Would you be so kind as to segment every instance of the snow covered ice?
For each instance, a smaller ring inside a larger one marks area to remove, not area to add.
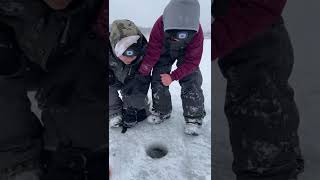
[[[202,87],[205,99],[206,116],[204,119],[201,135],[196,137],[184,135],[184,122],[181,98],[180,97],[180,87],[178,82],[174,82],[170,87],[173,106],[173,111],[170,119],[158,125],[154,125],[150,124],[145,121],[140,123],[135,127],[130,129],[123,135],[120,128],[115,129],[109,128],[109,164],[112,175],[111,180],[211,180],[211,87],[211,39],[205,39],[204,44],[204,50],[200,67],[203,77],[203,83]],[[163,147],[168,151],[167,155],[162,158],[157,159],[153,159],[146,154],[149,147]],[[40,120],[41,114],[37,106],[37,103],[34,98],[36,92],[29,92],[28,95],[32,103],[30,107]],[[151,100],[151,93],[149,90],[149,97]]]
[[[205,98],[206,118],[205,116],[201,135],[196,137],[185,135],[183,131],[184,120],[183,115],[182,104],[180,96],[180,87],[177,81],[170,86],[173,106],[173,111],[170,119],[158,125],[154,125],[150,124],[145,121],[140,123],[135,127],[130,129],[123,135],[120,128],[115,129],[109,128],[109,163],[112,173],[111,180],[211,180],[211,39],[205,39],[204,46],[204,51],[200,66],[203,77],[203,84],[202,86]],[[147,155],[147,149],[154,146],[159,147],[163,147],[168,150],[168,154],[162,158],[157,159],[153,159]],[[37,107],[37,103],[34,99],[35,92],[29,92],[29,97],[32,103],[31,110],[40,118],[41,114]],[[149,97],[151,100],[151,94],[149,91]]]
[[[204,50],[200,67],[203,77],[203,89],[205,100],[205,106],[207,115],[204,119],[201,135],[196,137],[185,135],[183,131],[184,123],[182,104],[180,96],[180,87],[178,82],[174,82],[170,87],[172,99],[173,111],[170,119],[160,124],[156,125],[150,124],[145,121],[130,129],[123,135],[120,128],[109,128],[109,164],[112,175],[110,180],[207,180],[211,179],[211,39],[205,39],[204,44]],[[147,155],[147,150],[151,147],[158,147],[163,148],[169,152],[163,158],[153,159]],[[151,94],[149,90],[149,97],[151,100]]]

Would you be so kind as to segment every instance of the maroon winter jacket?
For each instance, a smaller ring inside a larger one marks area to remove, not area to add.
[[[234,48],[238,48],[246,42],[255,37],[255,35],[264,31],[280,18],[282,12],[287,0],[231,0],[229,8],[227,14],[224,16],[216,17],[212,25],[213,38],[212,41],[212,60],[214,60],[218,57],[220,58],[231,52]]]
[[[109,6],[108,0],[104,0],[103,5],[101,8],[100,13],[99,11],[98,17],[96,23],[95,23],[93,28],[96,33],[103,39],[107,41],[109,36],[108,35],[108,16],[109,18],[108,9],[108,4]]]
[[[183,62],[179,67],[170,74],[172,80],[179,80],[191,73],[199,66],[201,60],[203,49],[203,42],[204,38],[202,29],[200,24],[199,30],[195,35],[193,39],[187,46],[185,50],[185,54]],[[151,32],[147,49],[141,65],[138,71],[143,75],[148,75],[159,59],[161,55],[161,51],[164,44],[165,32],[164,34],[163,20],[162,15],[156,22],[153,27]]]

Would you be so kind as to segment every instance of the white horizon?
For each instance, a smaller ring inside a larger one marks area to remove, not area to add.
[[[119,19],[130,19],[136,24],[141,27],[148,28],[152,28],[153,25],[158,17],[162,15],[163,10],[170,0],[152,1],[154,0],[137,0],[133,1],[131,0],[109,0],[109,23],[111,24],[114,20]],[[206,32],[211,32],[211,0],[199,0],[201,10],[200,13],[200,22],[205,33]]]

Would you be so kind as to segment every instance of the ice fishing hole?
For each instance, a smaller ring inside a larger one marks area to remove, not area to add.
[[[158,159],[162,158],[167,155],[168,151],[168,149],[163,145],[159,144],[155,144],[150,146],[146,149],[146,151],[147,155],[152,158],[154,159]]]

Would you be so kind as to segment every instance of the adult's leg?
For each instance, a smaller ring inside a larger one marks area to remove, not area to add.
[[[30,108],[30,103],[27,97],[27,92],[26,81],[23,77],[19,78],[5,78],[3,75],[7,76],[15,73],[19,68],[19,52],[16,48],[11,30],[0,23],[0,105],[0,160],[0,179],[7,178],[15,176],[26,177],[26,172],[35,169],[39,169],[39,160],[41,149],[41,125],[39,121],[31,111]],[[26,168],[20,168],[20,166],[24,166]]]
[[[40,153],[42,148],[41,137],[41,125],[39,121],[31,111],[29,101],[27,97],[26,90],[22,80],[12,79],[8,79],[0,78],[0,115],[1,119],[0,132],[0,169],[3,169],[5,171],[16,171],[13,169],[21,164],[37,163],[39,161]]]
[[[79,49],[73,58],[77,59],[75,66],[79,68],[74,80],[67,85],[72,87],[72,93],[68,93],[68,97],[66,102],[62,99],[63,103],[59,103],[49,106],[42,114],[43,120],[46,127],[45,136],[45,147],[48,152],[48,173],[45,175],[47,179],[62,179],[75,180],[90,179],[98,180],[106,179],[107,173],[107,164],[106,160],[107,152],[107,129],[106,113],[107,105],[106,101],[107,97],[106,70],[104,65],[107,57],[105,43],[96,39],[85,39],[81,45],[81,49]],[[117,87],[112,91],[117,95]],[[99,169],[91,167],[101,165]]]

